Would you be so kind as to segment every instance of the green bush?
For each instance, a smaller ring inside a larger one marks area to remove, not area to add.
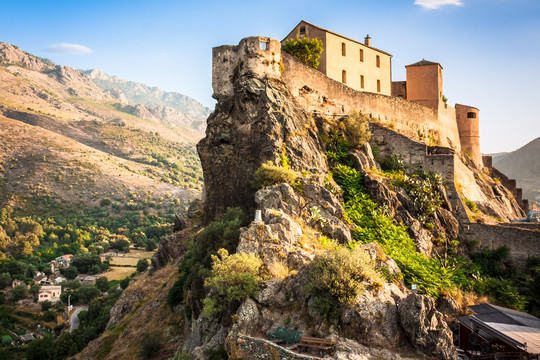
[[[214,221],[203,230],[197,237],[186,244],[188,249],[179,268],[180,277],[175,283],[168,294],[167,303],[172,307],[178,305],[183,299],[184,290],[190,289],[193,295],[192,298],[200,298],[204,297],[204,279],[209,275],[212,264],[212,255],[216,254],[218,249],[223,248],[230,252],[235,252],[238,243],[240,232],[240,228],[248,224],[249,220],[240,208],[228,208],[220,221]]]
[[[361,147],[370,140],[372,135],[370,130],[368,118],[360,113],[358,112],[353,112],[344,120],[345,126],[345,133],[348,141],[352,148],[357,149]]]
[[[213,263],[211,273],[205,282],[205,286],[210,292],[211,296],[204,300],[203,314],[208,315],[237,306],[248,297],[253,296],[258,289],[260,279],[259,272],[262,262],[257,256],[250,254],[240,253],[229,255],[226,249],[220,249],[217,256],[212,256]]]
[[[349,155],[350,146],[349,142],[339,130],[335,129],[331,129],[328,135],[322,135],[321,137],[325,146],[325,154],[330,163],[331,166],[335,166],[339,164],[342,164],[350,166],[352,164],[349,159]]]
[[[262,164],[256,171],[254,175],[254,179],[253,184],[254,188],[258,189],[266,186],[270,186],[283,183],[287,183],[292,186],[295,184],[296,174],[293,170],[283,167],[274,165],[272,162],[269,161]]]
[[[290,39],[285,42],[281,47],[283,51],[290,54],[295,57],[300,61],[313,68],[317,69],[319,65],[319,61],[321,54],[323,50],[323,44],[321,40],[307,38],[305,37],[301,39],[297,37],[296,39]]]
[[[475,213],[478,213],[479,211],[479,209],[477,207],[475,202],[466,198],[463,199],[465,200],[463,200],[468,208],[469,208],[469,210]]]
[[[392,154],[392,155],[386,157],[380,161],[381,168],[384,170],[389,171],[405,171],[406,167],[406,166],[401,156],[396,154]]]
[[[140,274],[141,273],[145,271],[146,271],[149,266],[148,260],[146,259],[139,259],[137,263],[137,270]]]
[[[372,279],[376,279],[380,280],[381,277],[375,269],[375,263],[364,250],[357,248],[352,251],[343,247],[338,248],[316,255],[312,262],[308,265],[306,291],[314,297],[314,308],[322,315],[333,317],[333,316],[339,314],[339,304],[351,304],[365,289],[365,283]]]
[[[141,345],[140,354],[143,359],[148,359],[152,357],[162,346],[160,342],[159,334],[155,333],[148,333],[143,336],[141,341]]]

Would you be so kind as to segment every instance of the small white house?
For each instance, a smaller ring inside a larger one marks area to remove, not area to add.
[[[42,286],[39,291],[38,298],[38,302],[49,301],[52,303],[55,303],[59,301],[62,290],[61,286]]]
[[[57,285],[61,284],[64,281],[68,281],[66,280],[68,279],[63,276],[57,276],[56,278],[55,276],[54,283]]]

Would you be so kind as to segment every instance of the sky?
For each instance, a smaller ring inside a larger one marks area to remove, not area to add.
[[[450,105],[457,103],[474,106],[480,109],[480,140],[483,153],[512,151],[540,136],[540,112],[536,107],[540,100],[540,0],[370,0],[336,1],[305,0],[241,1],[126,0],[58,1],[0,0],[3,17],[0,23],[0,40],[15,45],[32,54],[50,59],[59,64],[81,69],[98,68],[109,74],[191,96],[210,108],[214,107],[211,84],[211,48],[225,44],[236,45],[243,37],[259,35],[283,39],[301,19],[360,41],[369,33],[373,46],[392,54],[392,76],[394,81],[405,80],[405,66],[425,58],[443,65],[443,88]]]

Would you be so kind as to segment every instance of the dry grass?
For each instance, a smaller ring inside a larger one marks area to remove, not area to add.
[[[283,278],[288,276],[290,271],[288,267],[281,261],[274,261],[268,265],[268,270],[270,274],[271,274],[273,278]]]
[[[116,280],[121,280],[130,275],[136,271],[136,269],[132,267],[119,267],[111,266],[111,271],[109,271],[103,274],[109,281]]]
[[[115,256],[111,258],[111,262],[109,263],[113,266],[115,265],[126,266],[131,266],[135,267],[140,258],[136,257],[131,257]]]

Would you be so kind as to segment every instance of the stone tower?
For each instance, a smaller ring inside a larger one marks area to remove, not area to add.
[[[443,104],[442,67],[439,63],[432,62],[424,59],[422,61],[406,66],[406,92],[407,100],[412,101],[431,108],[438,110],[441,104]]]
[[[459,104],[455,104],[456,115],[462,151],[469,153],[474,161],[481,167],[483,167],[482,156],[480,149],[479,134],[479,110],[474,107]]]

